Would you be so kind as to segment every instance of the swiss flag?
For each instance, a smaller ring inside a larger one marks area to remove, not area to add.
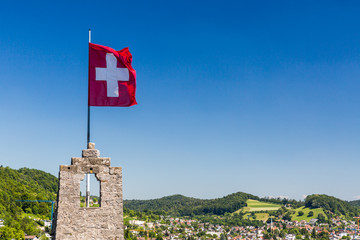
[[[128,107],[137,104],[135,97],[136,85],[136,71],[131,67],[132,60],[132,56],[127,47],[119,51],[117,51],[108,47],[95,44],[89,43],[89,73],[88,106],[111,106]]]

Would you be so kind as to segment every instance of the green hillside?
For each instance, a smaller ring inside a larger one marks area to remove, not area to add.
[[[292,200],[280,199],[270,199],[262,198],[249,194],[239,192],[217,199],[200,199],[176,195],[150,200],[124,200],[124,207],[132,210],[139,211],[150,210],[156,212],[165,212],[172,215],[186,216],[201,215],[223,215],[226,213],[237,213],[244,212],[247,217],[250,213],[255,212],[256,219],[260,220],[264,220],[272,214],[278,216],[283,216],[288,212],[287,217],[299,221],[304,220],[308,221],[313,218],[317,218],[319,213],[321,219],[324,221],[336,215],[351,218],[360,214],[359,207],[354,206],[347,202],[330,196],[316,194],[308,196],[304,202]],[[311,211],[313,215],[308,215]],[[284,208],[284,204],[288,207]]]
[[[176,195],[150,200],[124,200],[124,207],[131,210],[140,211],[148,210],[159,213],[166,213],[171,215],[186,216],[213,215],[223,215],[226,213],[245,213],[244,217],[259,220],[266,220],[271,216],[280,217],[284,219],[289,219],[297,221],[303,220],[308,221],[314,218],[319,218],[323,223],[335,215],[350,218],[359,214],[359,208],[354,206],[347,202],[330,196],[316,194],[310,195],[302,202],[293,200],[277,199],[266,199],[257,197],[246,193],[239,192],[217,199],[200,199],[188,197],[180,195]],[[287,207],[283,208],[285,203]]]
[[[356,200],[352,201],[349,201],[348,203],[353,206],[360,207],[360,200]]]
[[[245,213],[244,217],[246,218],[250,218],[263,221],[267,220],[270,216],[269,213],[263,212],[266,211],[275,211],[277,210],[282,206],[279,204],[269,202],[265,202],[257,200],[252,199],[248,199],[246,202],[247,206],[244,207],[234,212],[235,213]]]
[[[25,202],[27,203],[16,202],[16,200],[56,200],[56,196],[58,185],[58,181],[56,177],[48,173],[39,170],[24,168],[17,170],[0,166],[0,218],[4,220],[6,227],[0,228],[0,239],[8,239],[3,237],[5,235],[13,234],[14,238],[18,238],[18,234],[34,234],[38,233],[37,225],[34,220],[27,217],[28,216],[35,218],[50,218],[51,209],[49,204],[44,202],[40,203],[34,202],[35,203]]]
[[[313,209],[316,208],[323,208],[325,213],[330,217],[330,216],[335,215],[339,216],[340,215],[350,218],[351,218],[355,216],[359,216],[360,212],[360,209],[357,207],[352,205],[348,202],[331,196],[329,196],[322,194],[314,194],[306,197],[305,202],[305,207]]]
[[[226,213],[232,213],[245,206],[248,199],[259,199],[258,197],[245,193],[240,192],[228,195],[222,198],[214,199],[200,199],[187,197],[180,195],[176,195],[165,197],[159,199],[147,200],[124,200],[124,207],[129,209],[138,211],[149,210],[156,212],[162,211],[170,214],[183,216],[200,215],[209,214],[218,215],[222,215]]]
[[[309,208],[301,207],[293,210],[295,211],[291,216],[291,220],[294,221],[300,221],[304,220],[308,222],[312,219],[315,218],[319,218],[319,214],[321,214],[323,215],[325,220],[327,220],[328,219],[322,208],[315,208],[313,209]],[[311,211],[312,213],[312,214],[310,213]]]
[[[288,215],[292,221],[300,221],[304,220],[308,222],[314,218],[318,218],[319,214],[321,219],[323,216],[323,220],[327,220],[328,218],[322,208],[307,208],[303,206],[298,208],[286,208],[282,207],[282,205],[270,202],[258,201],[259,200],[247,199],[247,206],[242,208],[234,213],[244,213],[246,218],[254,219],[264,221],[271,217]]]

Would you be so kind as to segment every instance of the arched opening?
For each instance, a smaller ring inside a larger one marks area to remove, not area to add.
[[[85,175],[84,179],[80,182],[80,207],[86,208],[87,207],[87,203],[86,199],[87,195],[87,182],[90,186],[89,188],[88,207],[100,207],[101,203],[100,194],[100,181],[96,178],[95,174],[92,174],[88,173],[90,174],[85,174]]]

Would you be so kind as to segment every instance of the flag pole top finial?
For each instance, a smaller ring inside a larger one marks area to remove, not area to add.
[[[93,143],[89,142],[87,146],[87,149],[95,149],[95,143]]]
[[[89,43],[91,43],[91,29],[89,29]]]

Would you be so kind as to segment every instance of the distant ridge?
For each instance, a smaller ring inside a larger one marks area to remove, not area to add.
[[[247,200],[251,199],[263,202],[269,202],[279,204],[293,209],[301,207],[305,207],[310,209],[323,208],[324,212],[329,218],[333,216],[344,216],[350,218],[360,215],[360,200],[352,201],[348,202],[334,197],[323,194],[316,194],[308,195],[304,201],[298,201],[289,199],[271,198],[263,198],[250,194],[242,192],[237,192],[220,198],[210,199],[202,199],[184,196],[180,194],[177,194],[156,199],[146,200],[124,200],[124,208],[136,211],[151,211],[161,214],[167,214],[181,216],[208,215],[223,215],[226,213],[233,213],[242,208],[247,207]],[[14,219],[18,215],[29,211],[34,214],[49,215],[51,211],[46,203],[19,203],[14,201],[21,199],[32,199],[55,200],[58,186],[58,179],[54,176],[41,170],[25,168],[17,170],[0,166],[0,211],[0,218],[9,217]]]
[[[249,194],[241,192],[237,192],[226,196],[222,198],[212,199],[202,199],[187,197],[179,194],[150,200],[124,200],[124,207],[133,210],[140,211],[149,210],[157,212],[166,212],[170,214],[184,216],[196,215],[211,214],[218,215],[222,215],[227,212],[231,213],[236,211],[241,208],[246,206],[246,200],[249,199],[259,200],[259,197]]]
[[[226,213],[233,213],[246,206],[247,199],[258,200],[264,202],[270,202],[289,206],[292,208],[298,208],[302,206],[311,209],[322,208],[328,217],[329,218],[333,216],[344,216],[350,218],[360,215],[360,209],[357,204],[360,204],[360,201],[356,201],[348,202],[334,197],[321,194],[314,194],[306,197],[305,201],[300,201],[285,199],[279,199],[261,198],[247,193],[237,192],[221,198],[211,199],[201,199],[188,197],[178,194],[150,200],[124,200],[124,207],[130,210],[141,211],[145,211],[149,210],[158,213],[182,216],[204,215],[208,214],[213,215],[222,215]]]

